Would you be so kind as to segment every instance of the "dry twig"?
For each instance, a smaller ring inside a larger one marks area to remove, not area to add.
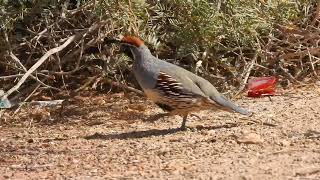
[[[45,54],[26,72],[15,86],[14,86],[6,92],[4,94],[2,97],[2,99],[5,99],[15,91],[17,91],[20,87],[30,75],[32,73],[49,57],[53,54],[54,54],[62,50],[66,47],[72,42],[73,42],[76,36],[74,35],[70,37],[69,37],[67,41],[63,44],[62,45],[57,47],[50,50]]]
[[[246,85],[250,75],[252,69],[256,61],[258,56],[258,52],[257,52],[252,59],[249,65],[249,66],[246,71],[245,76],[242,83],[241,83],[240,87],[238,91],[235,95],[236,96],[238,96],[244,89]]]

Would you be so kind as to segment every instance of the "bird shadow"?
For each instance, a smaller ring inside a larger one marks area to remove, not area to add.
[[[154,115],[147,118],[144,118],[143,121],[146,122],[155,122],[161,119],[165,119],[167,117],[173,116],[169,114],[171,113],[160,113],[155,115]],[[195,114],[191,114],[188,116],[199,118],[197,119],[201,120],[203,119],[199,116]]]
[[[106,134],[96,133],[92,135],[86,136],[85,135],[84,139],[91,140],[95,139],[110,140],[116,139],[120,140],[131,139],[136,139],[154,136],[162,136],[176,133],[180,131],[184,131],[179,128],[173,128],[171,129],[155,129],[140,131],[134,131],[121,133],[113,134]],[[192,129],[194,129],[198,131],[205,130],[213,130],[225,128],[232,128],[238,126],[238,124],[234,123],[229,123],[227,124],[215,126],[199,126]]]

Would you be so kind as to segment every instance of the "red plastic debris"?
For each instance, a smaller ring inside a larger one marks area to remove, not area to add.
[[[270,77],[256,77],[249,79],[248,84],[248,97],[256,97],[267,96],[271,96],[275,95],[275,88],[277,80],[276,77],[272,76]]]

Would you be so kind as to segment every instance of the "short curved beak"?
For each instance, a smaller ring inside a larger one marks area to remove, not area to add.
[[[108,44],[119,43],[124,43],[120,40],[124,37],[121,35],[117,38],[106,38],[108,37],[104,38],[104,44]]]
[[[133,55],[130,49],[131,46],[133,46],[129,44],[122,41],[121,40],[123,36],[118,37],[120,38],[104,38],[104,43],[102,43],[106,45],[115,44],[120,44],[120,51],[121,51],[127,55],[129,57],[133,59]]]
[[[108,44],[107,45],[115,43],[120,43],[122,42],[118,39],[116,39],[104,38],[104,44]]]

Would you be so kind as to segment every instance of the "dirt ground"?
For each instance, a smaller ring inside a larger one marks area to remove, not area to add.
[[[225,112],[204,111],[196,114],[202,118],[190,117],[187,123],[188,131],[180,131],[175,129],[181,125],[182,118],[177,116],[161,119],[155,122],[146,122],[147,117],[163,112],[150,102],[133,94],[93,94],[77,96],[73,98],[61,108],[42,108],[35,106],[23,107],[19,113],[13,117],[11,112],[4,112],[0,124],[0,179],[151,179],[320,179],[320,86],[310,88],[294,89],[279,92],[279,96],[254,99],[243,96],[242,100],[236,100],[237,104],[247,107],[256,114],[251,117],[246,117],[241,115]]]

